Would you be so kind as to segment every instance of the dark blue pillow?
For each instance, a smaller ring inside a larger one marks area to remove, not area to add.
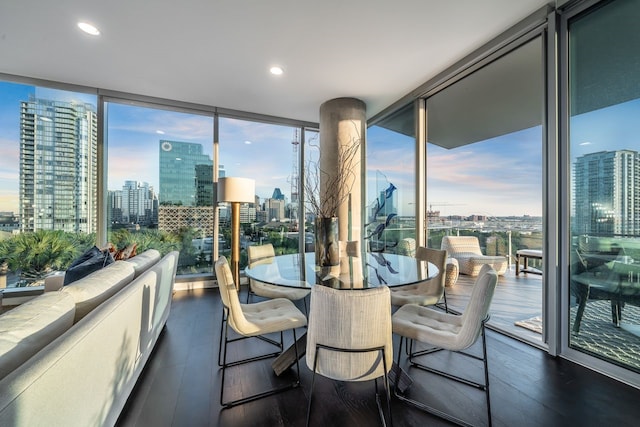
[[[86,276],[91,273],[100,269],[109,264],[113,263],[114,260],[109,250],[101,251],[98,247],[94,246],[81,255],[80,257],[73,261],[66,271],[63,285],[69,284]]]

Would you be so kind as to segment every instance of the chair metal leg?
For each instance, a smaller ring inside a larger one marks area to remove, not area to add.
[[[425,412],[427,412],[437,416],[441,418],[452,422],[456,424],[466,426],[471,426],[465,423],[461,420],[460,420],[434,408],[417,401],[408,398],[399,393],[399,388],[395,385],[393,395],[400,400],[413,406]],[[400,336],[400,341],[398,351],[397,365],[400,366],[400,363],[404,338],[403,336]],[[407,338],[406,348],[408,349],[411,340]]]
[[[488,362],[486,342],[485,323],[483,322],[481,330],[482,332],[481,338],[482,336],[483,360],[484,364],[485,386],[486,402],[487,406],[488,420],[488,426],[491,427],[492,425],[492,421],[490,401],[489,383]]]
[[[353,353],[363,353],[375,351],[381,352],[384,372],[383,379],[383,383],[387,400],[387,409],[389,416],[390,425],[392,426],[392,419],[390,403],[391,399],[391,395],[388,377],[384,347],[379,347],[364,349],[348,349],[322,345],[316,343],[313,367],[312,381],[309,396],[307,413],[306,426],[309,426],[312,402],[313,392],[317,367],[318,358],[320,349],[334,351]],[[387,425],[378,390],[377,379],[376,377],[374,380],[376,403],[383,427]]]
[[[382,350],[383,366],[384,374],[383,378],[383,382],[387,404],[387,411],[389,419],[389,425],[392,427],[393,425],[391,407],[391,397],[387,366],[386,359],[386,354],[383,348]],[[381,415],[381,419],[383,420],[383,424],[386,426],[385,420],[382,412],[378,397],[378,405]],[[376,392],[377,390],[377,379],[376,381]]]
[[[296,380],[288,385],[272,389],[239,399],[225,402],[224,399],[225,374],[227,368],[256,361],[262,360],[278,356],[282,352],[283,344],[283,333],[281,330],[281,341],[280,343],[261,336],[249,337],[243,336],[233,339],[228,339],[228,332],[229,324],[225,321],[224,342],[220,399],[220,405],[225,409],[238,405],[276,394],[299,386],[300,382],[300,375],[299,364],[297,367]],[[280,348],[280,352],[271,353],[252,357],[232,362],[227,363],[227,348],[229,343],[250,338],[261,338],[275,344]],[[295,328],[293,329],[294,343],[296,338]],[[296,353],[297,356],[297,348]]]
[[[456,375],[426,366],[412,360],[413,358],[425,355],[434,352],[444,350],[440,348],[435,348],[416,353],[410,353],[409,360],[411,366],[425,371],[433,373],[458,382],[477,388],[485,392],[489,427],[492,427],[492,422],[490,402],[488,366],[487,359],[486,340],[485,325],[487,318],[482,323],[481,329],[482,349],[482,357],[460,351],[459,354],[479,360],[483,362],[485,384],[478,383]],[[394,394],[398,399],[411,405],[421,410],[432,414],[458,425],[465,426],[471,426],[471,424],[437,409],[425,404],[406,397],[399,393],[397,387],[394,390]],[[400,348],[398,352],[398,366],[400,360],[402,341],[401,336],[400,344]]]
[[[317,368],[318,348],[316,345],[316,349],[314,357],[313,368],[312,380],[310,392],[309,397],[307,413],[306,422],[306,427],[309,427],[310,418],[312,402],[313,393]]]
[[[223,307],[220,326],[219,350],[218,355],[218,366],[222,366],[221,353],[222,353],[223,339],[224,326],[226,321],[226,309],[227,308]]]

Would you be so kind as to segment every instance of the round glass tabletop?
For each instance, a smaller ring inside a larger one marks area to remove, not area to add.
[[[364,257],[346,256],[340,257],[340,265],[329,267],[320,267],[315,265],[315,256],[313,252],[302,254],[290,254],[276,256],[263,263],[245,269],[246,277],[265,283],[281,286],[301,288],[309,288],[314,285],[319,284],[341,289],[369,288],[384,285],[391,287],[413,284],[435,277],[438,273],[438,269],[434,264],[406,256],[383,253],[367,253]]]

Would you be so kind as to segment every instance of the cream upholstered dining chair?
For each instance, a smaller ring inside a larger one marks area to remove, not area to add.
[[[491,426],[491,416],[485,330],[485,324],[488,319],[488,313],[498,279],[497,273],[490,266],[484,265],[481,270],[475,283],[467,306],[462,315],[455,315],[412,304],[402,306],[392,316],[393,333],[398,334],[400,338],[397,363],[400,364],[400,360],[404,338],[421,342],[433,346],[430,351],[420,352],[421,356],[409,355],[411,366],[434,373],[459,382],[476,387],[485,391],[488,419]],[[484,383],[477,383],[461,377],[429,367],[416,361],[422,357],[440,350],[450,350],[483,361],[484,371]],[[429,412],[456,424],[465,425],[469,424],[457,418],[425,404],[401,395],[396,387],[394,394],[400,399],[424,411]],[[481,336],[482,340],[482,357],[462,351],[473,345]]]
[[[377,379],[382,376],[387,400],[387,413],[391,422],[389,382],[387,375],[393,363],[393,348],[391,328],[390,300],[389,289],[385,286],[366,289],[338,289],[317,285],[312,288],[306,349],[306,362],[313,374],[307,414],[307,425],[309,425],[316,373],[338,381],[360,381],[375,380],[376,400],[383,424],[386,424],[379,397]]]
[[[220,347],[223,353],[222,362],[222,375],[220,397],[220,404],[225,408],[251,401],[299,386],[299,368],[297,350],[296,345],[296,380],[288,385],[258,393],[232,401],[224,401],[225,373],[227,368],[279,355],[283,348],[283,331],[292,329],[294,343],[296,339],[296,328],[303,327],[308,323],[303,313],[290,301],[286,299],[278,298],[252,304],[240,304],[238,293],[234,283],[232,273],[226,258],[222,255],[215,264],[216,275],[223,305],[223,310],[227,316],[223,316],[224,330],[224,340],[221,328]],[[278,346],[281,351],[231,362],[227,362],[227,348],[230,343],[250,337],[262,338],[266,341]],[[262,335],[280,332],[280,342],[275,342]],[[229,327],[241,337],[229,338]]]
[[[447,254],[445,250],[432,249],[420,246],[416,251],[416,259],[426,261],[435,265],[438,269],[438,275],[431,279],[420,282],[416,284],[391,288],[391,304],[395,306],[402,306],[408,304],[415,304],[423,306],[430,305],[435,305],[443,298],[445,311],[448,312],[445,287],[446,264]]]
[[[307,313],[306,298],[310,293],[310,289],[297,289],[289,287],[279,286],[264,283],[253,279],[249,279],[249,289],[247,293],[247,298],[246,302],[249,303],[250,295],[253,294],[266,298],[285,298],[294,301],[303,300],[305,311]],[[275,252],[272,244],[268,244],[247,246],[248,262],[248,267],[264,264],[269,264],[274,262]]]

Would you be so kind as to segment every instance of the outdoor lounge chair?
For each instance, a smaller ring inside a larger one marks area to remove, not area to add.
[[[489,265],[496,271],[498,275],[504,275],[508,266],[508,262],[506,256],[489,256],[482,253],[479,243],[478,238],[474,236],[444,236],[441,245],[441,249],[446,250],[450,257],[457,259],[459,266],[459,273],[476,277],[483,265]]]

